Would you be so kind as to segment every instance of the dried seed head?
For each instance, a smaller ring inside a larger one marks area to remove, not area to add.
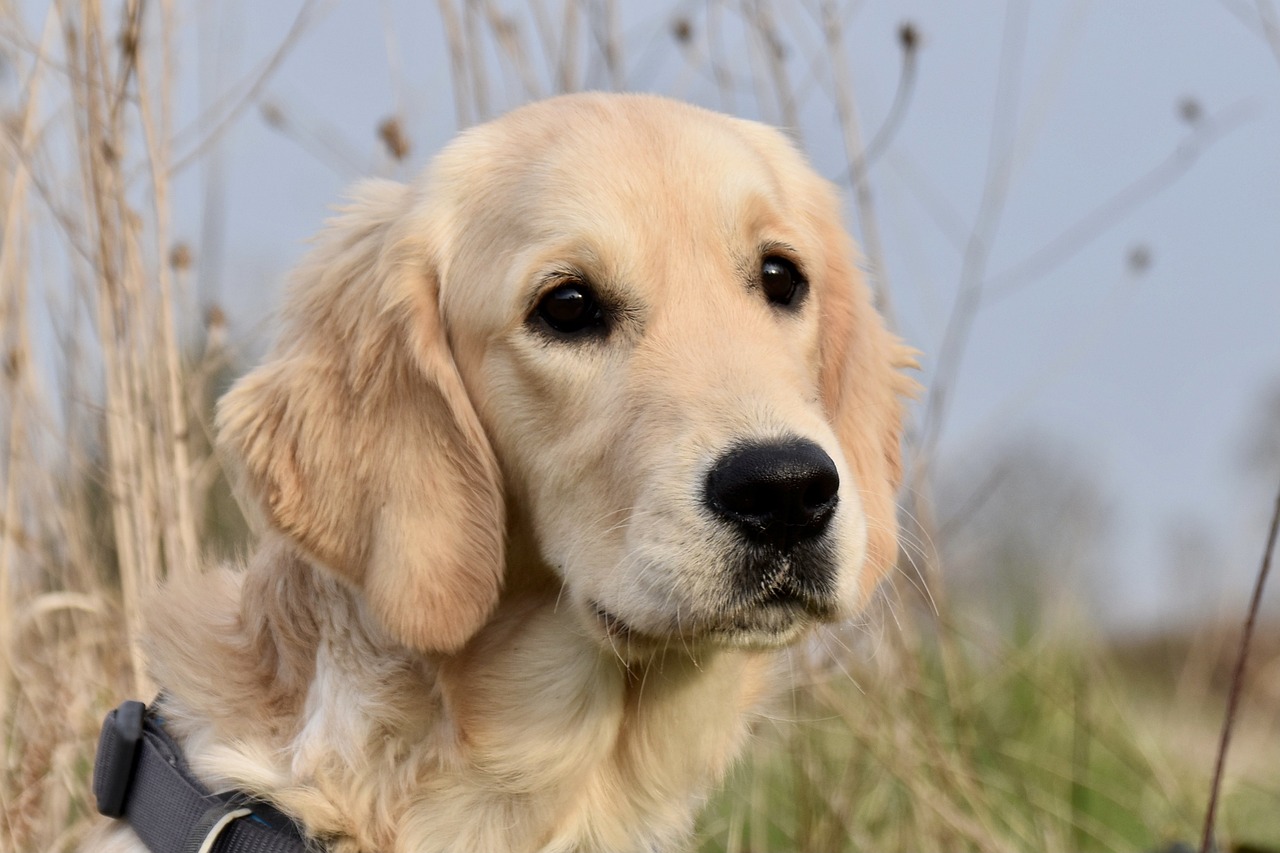
[[[378,125],[378,135],[394,159],[401,161],[405,159],[411,150],[410,142],[399,119],[393,116],[386,119]]]
[[[125,58],[131,61],[135,59],[137,55],[139,46],[139,34],[135,28],[129,27],[122,31],[119,36],[118,42],[121,52]]]
[[[921,38],[919,31],[914,23],[910,21],[905,21],[900,26],[898,32],[898,38],[900,45],[904,52],[909,53],[914,52],[920,45]]]
[[[1180,118],[1189,125],[1195,125],[1199,123],[1203,117],[1203,108],[1199,101],[1191,96],[1185,96],[1178,102],[1178,113]]]
[[[260,107],[260,113],[264,121],[269,125],[275,128],[281,128],[286,124],[286,120],[283,111],[278,105],[273,102],[263,102]]]
[[[169,262],[171,267],[180,272],[185,271],[190,269],[193,263],[193,253],[191,247],[185,242],[174,243],[169,255]]]
[[[519,29],[517,22],[513,17],[499,14],[495,14],[490,17],[489,23],[495,34],[500,40],[508,40],[514,38],[518,35]]]
[[[15,347],[8,349],[4,362],[4,371],[6,379],[10,381],[17,379],[23,367],[25,361],[20,350]]]
[[[222,309],[214,302],[208,306],[205,311],[206,331],[206,353],[211,354],[220,351],[225,345],[227,338],[227,318]]]
[[[1139,244],[1132,247],[1129,252],[1126,261],[1128,269],[1132,274],[1140,275],[1146,272],[1150,267],[1153,261],[1152,255],[1150,247],[1144,244]]]
[[[205,316],[206,328],[211,331],[224,329],[227,325],[227,318],[223,310],[218,304],[214,303],[206,307]]]

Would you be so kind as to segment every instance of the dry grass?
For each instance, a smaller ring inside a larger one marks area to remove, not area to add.
[[[0,338],[3,348],[4,535],[0,549],[0,659],[5,662],[0,708],[7,749],[0,784],[0,848],[24,850],[63,848],[81,829],[86,815],[84,783],[98,720],[123,695],[150,694],[138,642],[141,604],[148,590],[170,573],[197,571],[201,560],[201,501],[217,469],[209,458],[204,384],[216,363],[216,351],[195,365],[183,356],[177,318],[190,315],[179,296],[182,267],[169,244],[171,152],[169,56],[171,9],[164,3],[144,16],[141,3],[125,3],[117,20],[105,21],[100,3],[65,3],[49,8],[37,37],[30,39],[14,7],[0,11],[9,64],[23,73],[16,111],[8,117],[3,143],[3,245],[0,249]],[[54,334],[59,342],[56,353],[40,346]],[[54,305],[52,328],[41,304]],[[144,50],[144,34],[158,47]]]
[[[58,850],[72,848],[91,818],[87,787],[93,745],[102,715],[124,697],[151,695],[136,637],[145,594],[167,575],[191,571],[242,541],[244,530],[209,448],[210,390],[228,369],[222,317],[215,309],[201,329],[190,290],[191,249],[171,243],[171,181],[176,167],[200,157],[210,138],[174,134],[172,49],[179,11],[167,0],[102,5],[92,0],[56,2],[34,27],[10,1],[0,0],[0,48],[14,81],[0,140],[0,440],[0,724],[5,746],[0,775],[0,850]],[[1174,656],[1181,678],[1152,655],[1117,656],[1097,643],[1036,635],[1015,644],[936,616],[906,582],[897,604],[877,619],[874,640],[861,631],[831,637],[833,653],[795,659],[799,685],[704,821],[705,849],[1138,849],[1168,837],[1195,837],[1211,765],[1217,694],[1205,668],[1217,636],[1211,631]],[[823,1],[797,7],[760,0],[710,0],[696,21],[679,17],[670,22],[675,88],[690,74],[713,78],[727,110],[749,101],[769,119],[794,126],[802,98],[783,58],[784,41],[809,39],[820,86],[840,119],[861,235],[880,286],[886,278],[837,3]],[[528,3],[517,15],[488,0],[440,0],[459,126],[474,123],[519,100],[591,86],[625,88],[628,52],[618,2]],[[1280,771],[1272,764],[1244,761],[1229,779],[1224,822],[1228,834],[1280,846],[1280,826],[1264,797],[1280,797]],[[306,3],[294,29],[262,73],[196,125],[219,134],[246,109],[314,10]],[[1272,737],[1280,699],[1265,690],[1245,715],[1244,740]],[[999,216],[1000,152],[992,159],[992,202],[973,240]],[[409,141],[393,120],[378,131],[394,157],[403,157]],[[918,480],[912,513],[928,529],[927,487]],[[726,47],[722,27],[740,34],[750,48],[745,61]],[[916,548],[923,576],[934,576],[933,548]],[[983,258],[975,256],[968,286],[981,284]],[[928,440],[941,428],[942,405],[935,401]],[[962,353],[966,316],[950,348]],[[908,64],[918,42],[903,39]]]

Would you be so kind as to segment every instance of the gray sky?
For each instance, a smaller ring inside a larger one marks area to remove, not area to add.
[[[1260,32],[1252,3],[1235,0],[1041,0],[1027,4],[865,1],[846,4],[850,68],[865,139],[883,124],[902,68],[896,28],[910,19],[923,35],[916,82],[905,120],[870,176],[898,322],[903,336],[925,352],[925,381],[935,376],[944,330],[956,297],[965,248],[983,199],[994,130],[997,152],[1012,152],[1009,187],[990,242],[987,278],[997,280],[1090,216],[1193,139],[1213,138],[1182,176],[1154,194],[1146,193],[1105,231],[1013,292],[980,310],[969,337],[941,442],[942,460],[972,458],[1033,431],[1070,445],[1098,480],[1112,510],[1107,617],[1138,625],[1187,605],[1188,591],[1169,581],[1169,530],[1203,526],[1226,558],[1217,571],[1239,609],[1261,548],[1268,498],[1240,469],[1238,446],[1257,396],[1280,372],[1280,67]],[[409,177],[457,130],[446,46],[435,3],[348,2],[319,4],[311,21],[256,98],[281,110],[288,132],[269,126],[257,109],[247,110],[201,165],[185,171],[176,188],[176,234],[195,244],[210,299],[225,305],[237,334],[269,335],[284,276],[345,186],[365,173]],[[222,0],[185,16],[179,74],[183,124],[259,68],[293,25],[298,3]],[[707,50],[706,3],[624,5],[622,54],[628,85],[778,123],[777,104],[750,94],[750,81],[726,104],[705,65],[690,64],[669,34],[671,22],[685,9],[693,28],[692,50]],[[822,44],[807,3],[774,4],[787,44],[785,69],[799,92],[800,135],[819,172],[842,180],[846,164],[825,70],[810,70]],[[414,147],[407,166],[397,166],[381,151],[374,128],[392,113],[401,115]],[[753,44],[733,15],[725,15],[720,41],[734,73],[750,68]],[[525,99],[516,77],[495,72],[492,113]],[[1199,137],[1178,107],[1190,97],[1201,111]],[[1002,53],[1006,64],[1007,110],[997,107]],[[1151,258],[1140,274],[1129,261],[1135,250]],[[588,81],[604,86],[609,80],[598,65]],[[539,90],[552,93],[542,70]]]

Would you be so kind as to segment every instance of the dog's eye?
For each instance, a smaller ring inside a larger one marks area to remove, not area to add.
[[[590,330],[603,330],[605,323],[604,312],[589,287],[581,282],[571,281],[560,285],[543,296],[536,306],[536,315],[554,331],[567,335],[574,335]]]
[[[768,256],[763,259],[761,269],[761,286],[770,302],[781,305],[790,305],[797,296],[802,294],[807,282],[794,263],[787,259],[779,256]]]

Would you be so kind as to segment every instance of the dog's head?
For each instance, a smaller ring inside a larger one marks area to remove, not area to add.
[[[420,649],[454,650],[485,622],[507,571],[552,576],[562,585],[561,600],[599,640],[638,650],[672,642],[778,646],[813,624],[851,615],[896,559],[895,491],[900,474],[901,403],[911,354],[887,332],[857,271],[832,188],[813,173],[785,137],[767,128],[650,96],[579,95],[538,103],[461,135],[414,188],[372,183],[328,230],[295,284],[280,340],[267,363],[240,381],[219,406],[220,440],[271,523],[314,560],[361,587],[374,612],[399,640]]]

